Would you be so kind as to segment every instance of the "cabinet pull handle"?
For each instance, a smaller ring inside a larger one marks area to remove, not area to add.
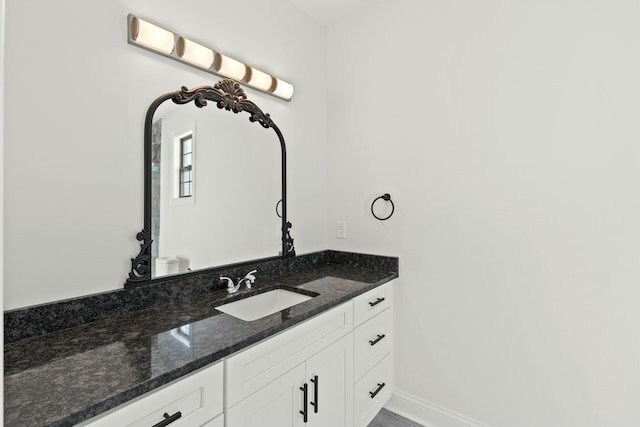
[[[376,384],[378,385],[377,389],[373,392],[369,392],[370,396],[372,399],[384,388],[386,384],[384,383],[380,383]]]
[[[369,340],[371,346],[373,346],[379,342],[387,336],[385,334],[379,335],[381,334],[378,334],[376,339],[374,340]]]
[[[319,393],[318,388],[319,390],[319,380],[317,375],[315,375],[313,379],[309,380],[314,384],[314,397],[315,401],[310,403],[314,408],[314,413],[318,413],[318,409]]]
[[[369,304],[372,307],[386,300],[385,299],[384,297],[380,297],[375,300],[377,301],[369,302]]]
[[[170,415],[166,412],[162,415],[165,419],[154,425],[151,427],[163,427],[167,426],[180,418],[181,418],[182,415],[180,411],[179,411],[172,415]]]
[[[300,390],[303,391],[303,398],[304,404],[303,410],[299,411],[299,413],[303,415],[303,421],[306,423],[308,420],[308,385],[306,382],[301,388],[300,386]]]

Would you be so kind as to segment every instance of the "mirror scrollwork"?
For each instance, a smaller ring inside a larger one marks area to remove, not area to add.
[[[143,284],[157,278],[173,274],[181,274],[251,260],[295,256],[294,242],[290,232],[292,225],[287,219],[286,174],[286,149],[284,137],[270,116],[249,100],[238,82],[225,78],[213,86],[203,86],[192,89],[185,88],[159,96],[147,109],[144,130],[144,227],[136,236],[140,244],[140,252],[131,262],[131,268],[125,287]],[[210,114],[193,119],[193,129],[197,128],[198,138],[193,134],[168,133],[163,130],[168,124],[184,120],[182,106],[193,102],[199,115],[210,102],[214,102],[218,109],[236,113],[249,113],[249,122],[274,131],[280,143],[280,150],[268,141],[262,141],[264,132],[255,131],[255,126],[245,125],[238,126],[238,120]],[[158,262],[169,258],[186,262],[180,269],[158,271]],[[184,240],[186,235],[202,237],[202,241],[193,244],[193,248],[185,249],[184,242],[176,243],[175,233]],[[269,249],[264,249],[265,256],[254,256],[257,252],[247,249],[261,239],[268,242]],[[210,252],[216,246],[215,255],[202,259],[200,252]],[[279,158],[280,172],[272,169]],[[263,228],[256,231],[250,227],[257,224]],[[246,249],[234,253],[233,246]],[[235,238],[244,232],[245,240]],[[220,224],[216,230],[210,226],[215,223]],[[163,256],[170,252],[176,258]],[[247,217],[246,212],[250,212],[255,216]],[[198,189],[196,199],[194,187]],[[200,223],[193,219],[198,216]],[[194,158],[198,158],[197,168]]]

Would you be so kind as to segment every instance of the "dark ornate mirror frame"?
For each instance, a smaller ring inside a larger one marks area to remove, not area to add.
[[[157,98],[148,108],[145,119],[144,136],[144,227],[136,236],[137,240],[142,242],[139,254],[131,260],[131,271],[124,287],[143,284],[152,281],[151,272],[151,235],[152,175],[151,167],[152,145],[152,125],[154,113],[161,104],[170,99],[176,104],[187,104],[193,101],[196,106],[200,108],[205,107],[209,101],[215,102],[217,107],[235,113],[246,112],[250,114],[249,121],[258,123],[265,129],[273,129],[279,139],[281,148],[281,175],[282,197],[281,203],[282,233],[282,248],[280,257],[287,257],[296,255],[293,240],[290,233],[291,223],[287,221],[286,172],[286,148],[283,135],[268,114],[264,113],[256,104],[249,100],[243,90],[238,83],[230,79],[225,79],[212,86],[202,86],[190,90],[184,86],[178,91],[165,94]],[[166,280],[167,276],[163,276],[161,279]]]

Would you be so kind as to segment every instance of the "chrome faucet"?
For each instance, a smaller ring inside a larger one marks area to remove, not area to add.
[[[256,279],[255,273],[257,273],[257,270],[253,270],[248,273],[243,278],[239,278],[237,284],[234,285],[234,281],[231,278],[222,276],[220,277],[220,281],[225,280],[227,284],[227,292],[230,294],[236,293],[239,290],[243,283],[245,284],[247,289],[250,289],[252,285]]]

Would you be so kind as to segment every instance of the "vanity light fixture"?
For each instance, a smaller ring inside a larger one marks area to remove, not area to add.
[[[262,71],[214,50],[148,21],[129,14],[128,19],[128,43],[137,46],[175,60],[195,67],[206,72],[233,79],[238,82],[285,100],[290,101],[294,92],[293,85]]]

